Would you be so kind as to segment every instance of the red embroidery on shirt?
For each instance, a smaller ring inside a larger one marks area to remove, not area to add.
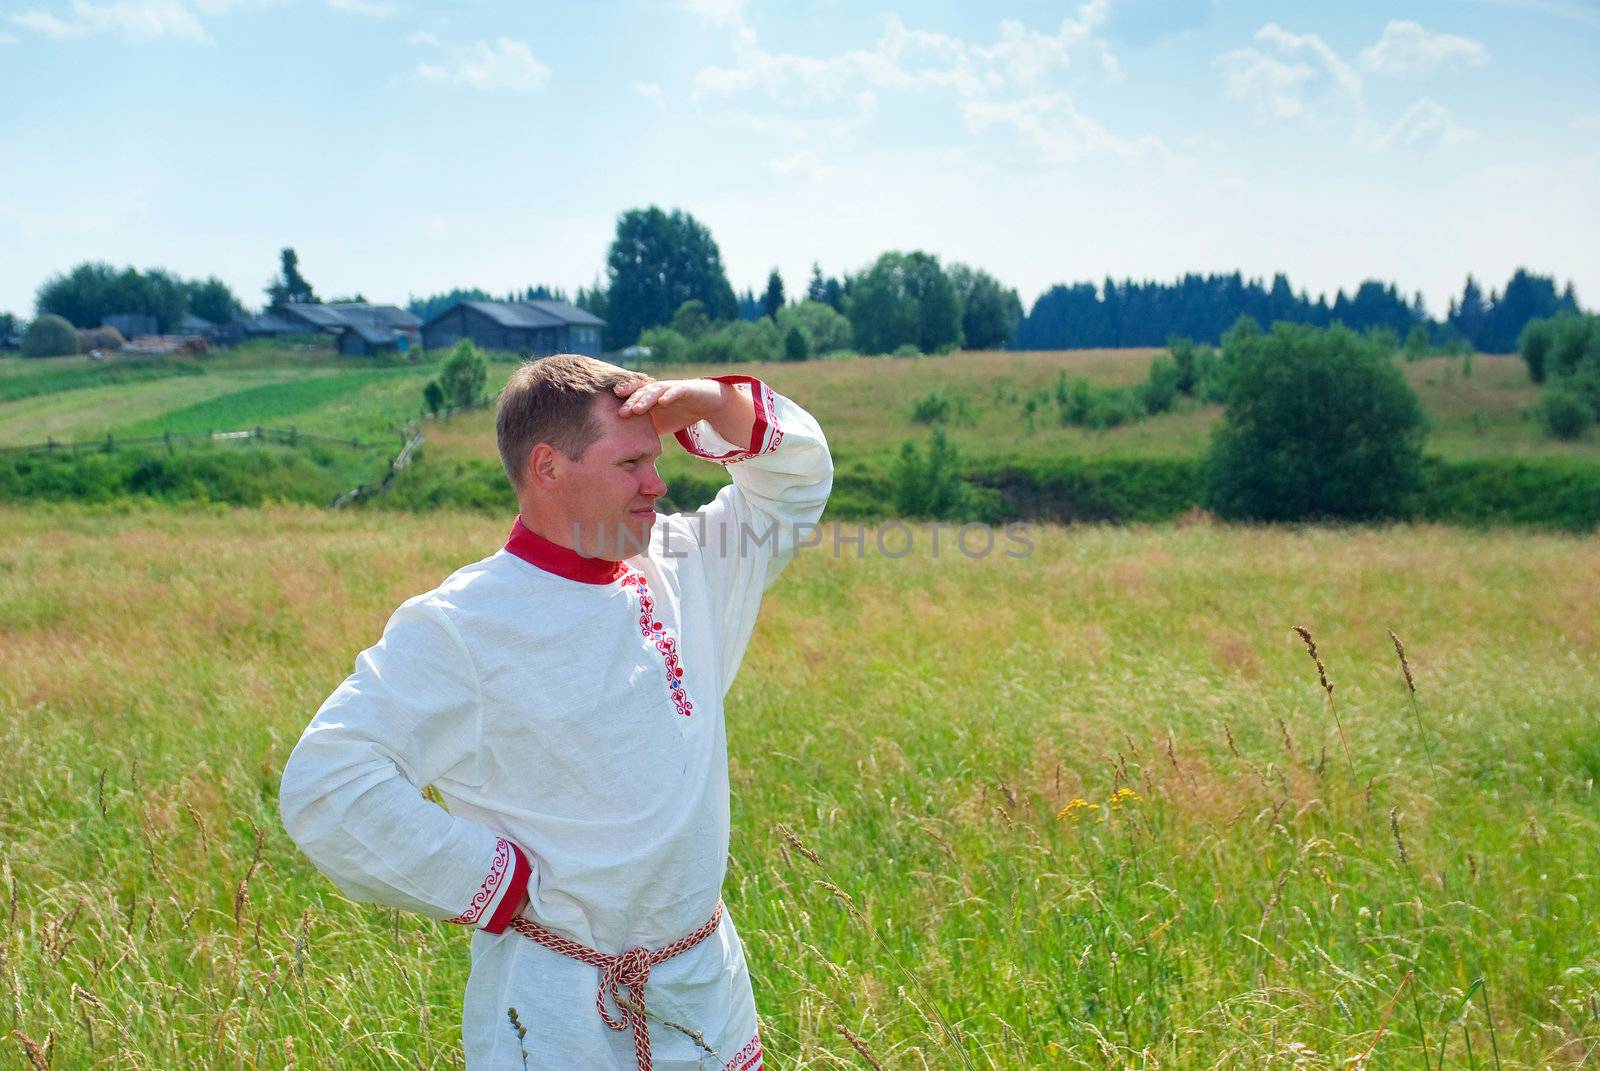
[[[461,914],[444,921],[466,925],[475,925],[479,920],[504,880],[512,859],[511,844],[503,838],[497,838],[494,856],[488,873],[466,910]]]
[[[762,1071],[763,1065],[763,1048],[758,1035],[750,1040],[725,1066],[724,1071]]]
[[[685,717],[692,716],[693,708],[684,683],[677,638],[654,616],[654,601],[643,573],[631,571],[621,581],[622,586],[635,588],[639,597],[640,623],[641,633],[655,648],[665,662],[667,680],[676,712]]]
[[[745,383],[750,387],[755,414],[751,443],[748,448],[737,448],[725,454],[712,454],[703,447],[693,424],[676,433],[679,441],[692,455],[727,466],[770,452],[778,447],[784,436],[777,422],[772,392],[766,384],[752,377],[736,375],[710,377],[720,382]]]

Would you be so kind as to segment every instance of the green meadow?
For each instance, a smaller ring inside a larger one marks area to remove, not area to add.
[[[1576,536],[1439,529],[1257,529],[1194,526],[1033,528],[1028,557],[906,556],[808,549],[773,590],[729,705],[735,828],[726,897],[746,941],[774,1068],[1573,1068],[1592,1066],[1600,1033],[1600,643],[1600,548]],[[347,901],[300,856],[277,825],[274,794],[281,765],[303,725],[400,600],[500,545],[504,517],[299,510],[5,510],[0,513],[0,778],[7,920],[0,961],[12,1067],[459,1068],[459,997],[469,964],[462,930]],[[1309,628],[1334,691],[1332,705],[1293,626]],[[1386,629],[1404,640],[1414,697]]]
[[[1249,527],[1193,515],[1159,525],[1030,525],[1026,555],[970,555],[913,524],[910,554],[898,527],[806,550],[774,588],[728,704],[734,827],[726,899],[746,941],[771,1068],[1519,1069],[1595,1067],[1600,1048],[1600,547],[1592,532],[1497,526]],[[0,360],[0,445],[265,426],[373,443],[372,448],[227,444],[74,454],[77,476],[0,506],[0,892],[8,904],[0,954],[0,1066],[26,1068],[459,1068],[460,993],[469,967],[466,932],[345,899],[300,856],[276,822],[277,776],[299,732],[399,602],[501,545],[510,519],[486,409],[424,422],[424,454],[385,500],[348,512],[321,508],[339,489],[379,476],[435,367],[248,346],[185,365]],[[844,495],[887,472],[903,443],[928,438],[913,409],[935,389],[953,400],[943,428],[970,463],[1198,459],[1221,410],[1200,405],[1102,431],[1064,426],[1037,403],[1065,375],[1108,386],[1138,382],[1155,351],[1086,351],[675,369],[672,373],[755,372],[814,411],[830,435]],[[1538,393],[1516,358],[1479,355],[1405,365],[1432,423],[1428,452],[1446,464],[1511,458],[1580,468],[1600,463],[1600,439],[1552,444],[1531,415]],[[668,450],[664,473],[690,508],[721,474]],[[491,390],[515,366],[490,363]]]

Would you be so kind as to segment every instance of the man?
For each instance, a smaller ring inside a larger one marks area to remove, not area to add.
[[[468,1070],[762,1068],[755,1007],[739,938],[719,898],[727,858],[730,808],[723,702],[754,626],[761,595],[796,549],[796,530],[819,520],[833,471],[824,437],[811,415],[749,376],[658,382],[583,356],[559,355],[522,365],[501,394],[497,417],[499,449],[520,513],[504,549],[453,574],[438,587],[403,603],[345,681],[324,703],[288,759],[279,795],[283,824],[312,861],[349,895],[476,928],[462,1020]],[[653,504],[667,491],[655,468],[666,433],[694,455],[729,466],[733,481],[698,515],[656,515]],[[438,808],[419,794],[431,783],[449,810]]]

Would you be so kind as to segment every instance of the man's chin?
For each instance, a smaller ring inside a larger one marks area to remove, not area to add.
[[[648,549],[656,515],[653,511],[648,514],[628,513],[625,519],[609,523],[593,522],[577,526],[576,551],[586,557],[613,560],[619,560],[644,553]]]
[[[626,521],[613,528],[613,557],[620,559],[644,553],[648,548],[652,531],[657,518],[656,513],[652,510],[647,513],[630,513]]]

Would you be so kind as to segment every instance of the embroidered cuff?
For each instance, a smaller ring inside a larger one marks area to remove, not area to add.
[[[531,877],[531,866],[522,850],[504,838],[497,838],[494,855],[489,870],[465,911],[444,921],[471,926],[477,926],[490,933],[498,934],[504,931],[521,903]]]
[[[742,375],[723,375],[708,378],[737,387],[744,386],[749,389],[754,406],[755,416],[750,442],[742,447],[722,439],[706,421],[700,421],[676,433],[677,440],[691,455],[725,465],[729,465],[771,452],[781,443],[783,435],[776,418],[773,392],[765,383],[753,377]]]

